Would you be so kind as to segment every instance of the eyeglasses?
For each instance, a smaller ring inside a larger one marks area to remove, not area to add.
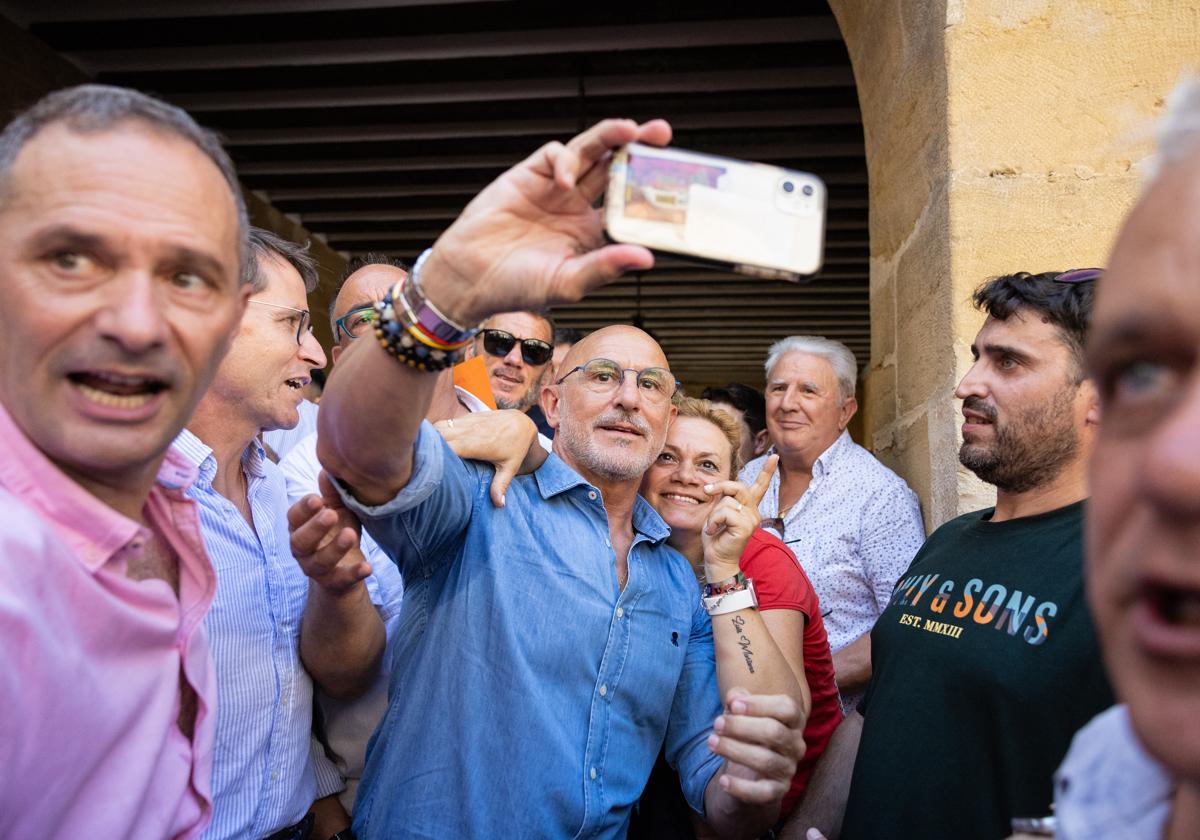
[[[519,340],[507,331],[496,329],[486,329],[481,331],[484,349],[488,354],[499,357],[507,356]],[[530,338],[520,339],[521,351],[521,356],[525,363],[532,366],[540,366],[549,362],[553,354],[553,346],[545,341]]]
[[[340,341],[343,333],[349,341],[355,339],[367,331],[368,326],[376,321],[378,316],[373,304],[366,304],[351,310],[334,322],[334,342]]]
[[[679,381],[667,369],[656,367],[648,368],[640,371],[630,368],[623,368],[617,363],[609,359],[597,358],[575,367],[558,379],[556,384],[560,384],[577,371],[582,371],[585,386],[594,393],[605,394],[615,393],[623,383],[627,372],[635,374],[639,391],[650,401],[665,402],[670,400],[680,385]]]
[[[248,302],[255,304],[298,313],[299,317],[296,334],[296,341],[298,345],[302,344],[306,334],[311,332],[310,313],[308,310],[252,299]]]
[[[1098,268],[1082,268],[1069,270],[1058,274],[1053,278],[1053,282],[1068,284],[1083,283],[1093,281],[1099,278],[1103,273],[1104,269]]]

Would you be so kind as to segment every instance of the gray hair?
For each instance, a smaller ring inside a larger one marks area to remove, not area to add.
[[[765,364],[765,371],[768,381],[776,364],[787,354],[793,352],[801,352],[820,357],[829,362],[837,379],[842,400],[849,399],[855,395],[857,378],[857,361],[853,351],[840,342],[819,336],[798,335],[787,337],[776,342],[770,347]]]
[[[1181,80],[1167,97],[1167,108],[1159,130],[1157,171],[1172,163],[1178,162],[1191,154],[1200,144],[1200,76],[1192,75]]]
[[[98,84],[84,84],[52,92],[20,114],[0,132],[0,205],[4,202],[12,167],[24,146],[45,128],[61,122],[74,132],[84,134],[106,131],[124,122],[138,121],[154,129],[190,142],[210,159],[227,182],[236,205],[240,248],[239,259],[243,281],[247,280],[249,222],[245,203],[233,164],[215,133],[201,127],[184,110],[132,89]]]
[[[267,230],[252,226],[249,231],[249,242],[253,258],[243,273],[243,282],[249,284],[253,293],[258,293],[264,290],[267,284],[266,277],[259,269],[259,261],[268,258],[280,259],[292,266],[301,276],[306,293],[314,291],[319,281],[316,261],[309,252],[310,243],[299,245],[282,238]]]

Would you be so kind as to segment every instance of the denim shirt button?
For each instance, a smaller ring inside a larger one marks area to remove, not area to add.
[[[616,616],[619,620],[624,616],[624,611],[622,607],[618,607],[616,610]]]
[[[591,500],[595,500],[597,499],[597,495],[596,491],[592,490],[588,492],[588,498]]]
[[[595,766],[590,769],[589,775],[592,780],[595,780],[597,776],[597,772]]]
[[[599,693],[601,697],[605,697],[608,691],[606,684],[602,684],[599,689]]]

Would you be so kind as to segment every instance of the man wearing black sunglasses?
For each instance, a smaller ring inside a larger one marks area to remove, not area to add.
[[[474,341],[474,352],[485,359],[494,398],[498,408],[527,411],[536,404],[553,354],[553,326],[547,315],[529,311],[499,313],[485,321]]]

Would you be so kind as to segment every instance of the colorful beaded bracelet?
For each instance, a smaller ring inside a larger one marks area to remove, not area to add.
[[[417,324],[410,319],[407,305],[402,303],[399,311],[394,304],[395,294],[404,291],[398,283],[374,306],[378,316],[375,325],[375,335],[384,350],[401,362],[420,371],[437,372],[452,366],[462,360],[462,351],[470,341],[470,337],[452,346],[438,347],[426,340]]]

